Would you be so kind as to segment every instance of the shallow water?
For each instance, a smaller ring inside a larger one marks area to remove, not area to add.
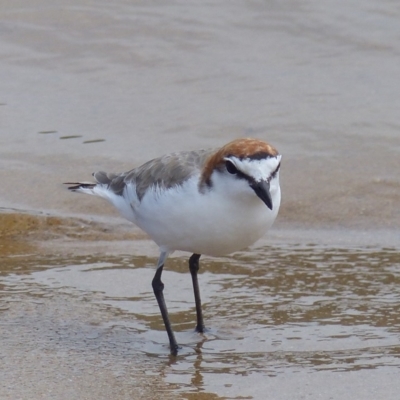
[[[295,374],[336,382],[338,373],[379,370],[388,373],[400,367],[400,265],[399,250],[394,248],[334,248],[318,245],[287,245],[281,246],[265,246],[224,259],[204,259],[201,264],[200,281],[207,331],[203,336],[194,332],[195,313],[191,285],[186,260],[180,257],[170,259],[163,276],[166,299],[178,341],[182,347],[176,359],[169,357],[167,338],[151,287],[155,259],[125,255],[39,256],[10,255],[1,266],[1,358],[6,357],[17,347],[27,355],[34,352],[63,355],[66,365],[92,365],[94,374],[101,372],[125,380],[125,385],[134,385],[128,378],[134,365],[139,365],[144,377],[159,377],[152,394],[188,397],[199,392],[207,398],[246,398],[263,399],[267,388],[273,391],[287,379],[287,386],[279,398],[296,394],[299,389],[290,378]],[[316,386],[306,389],[316,394]],[[391,382],[392,388],[398,387],[398,383]],[[331,388],[333,395],[340,393]]]

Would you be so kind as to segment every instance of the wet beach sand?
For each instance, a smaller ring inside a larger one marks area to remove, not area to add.
[[[400,143],[399,56],[400,12],[396,5],[388,1],[304,3],[248,1],[190,4],[183,2],[78,2],[18,0],[0,5],[3,20],[0,41],[0,358],[0,399],[375,399],[397,399],[400,388],[398,373],[400,365]],[[283,200],[279,217],[270,233],[249,249],[221,258],[203,257],[199,277],[208,331],[203,336],[194,332],[195,311],[186,254],[177,252],[169,260],[163,277],[170,314],[182,350],[176,359],[169,356],[166,335],[150,285],[159,251],[144,233],[123,219],[103,200],[67,192],[61,182],[90,179],[93,170],[125,171],[154,157],[173,151],[218,146],[243,135],[271,141],[283,155],[281,178]]]

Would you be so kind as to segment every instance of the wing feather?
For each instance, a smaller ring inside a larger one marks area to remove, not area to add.
[[[99,184],[107,185],[109,190],[118,195],[122,195],[126,185],[134,185],[138,199],[141,200],[148,189],[152,187],[156,187],[166,189],[182,184],[187,180],[196,174],[200,175],[205,163],[208,158],[215,150],[201,150],[199,151],[193,151],[174,153],[157,158],[147,162],[141,166],[121,174],[114,174],[101,171],[94,173],[94,177]]]

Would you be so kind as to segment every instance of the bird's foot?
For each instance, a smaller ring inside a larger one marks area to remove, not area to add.
[[[171,356],[177,356],[178,354],[178,350],[182,348],[179,345],[175,344],[171,344],[170,347],[170,352]]]
[[[207,329],[206,329],[204,325],[197,325],[195,329],[196,332],[201,333],[205,333]]]

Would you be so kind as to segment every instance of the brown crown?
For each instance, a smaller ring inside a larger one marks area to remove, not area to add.
[[[274,157],[279,154],[275,148],[266,142],[257,139],[249,138],[243,138],[241,139],[237,139],[225,145],[218,150],[207,159],[200,181],[200,187],[205,184],[209,185],[212,172],[222,164],[224,163],[224,158],[231,156],[234,156],[240,159],[248,158],[253,159],[257,159],[269,157]]]

